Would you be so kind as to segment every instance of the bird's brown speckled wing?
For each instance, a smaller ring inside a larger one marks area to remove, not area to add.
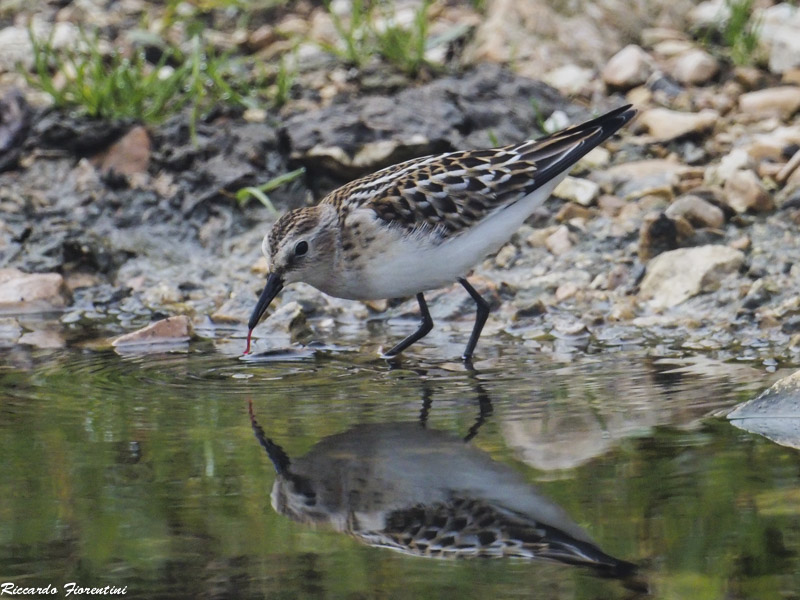
[[[477,223],[494,211],[510,205],[534,191],[570,167],[588,152],[608,138],[632,118],[637,112],[628,105],[617,109],[595,119],[536,140],[487,150],[460,151],[414,159],[389,167],[345,185],[328,195],[322,202],[334,204],[339,209],[362,206],[372,208],[380,220],[410,231],[425,228],[435,229],[445,236],[456,234]]]
[[[543,559],[596,568],[611,576],[626,576],[635,571],[635,565],[608,555],[593,543],[575,539],[558,529],[477,499],[455,497],[448,501],[394,510],[386,515],[386,527],[380,531],[366,531],[355,528],[350,532],[370,545],[389,548],[408,554],[431,557],[511,557],[531,559]]]

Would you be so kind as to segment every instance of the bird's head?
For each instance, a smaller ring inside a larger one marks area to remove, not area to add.
[[[336,213],[332,206],[318,205],[290,211],[279,218],[262,242],[262,250],[269,264],[269,275],[265,287],[250,318],[249,326],[251,330],[256,326],[271,302],[285,285],[296,282],[305,282],[317,287],[330,278],[334,253]]]

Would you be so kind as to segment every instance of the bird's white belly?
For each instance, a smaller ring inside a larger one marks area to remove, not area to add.
[[[444,241],[435,241],[428,237],[418,236],[388,236],[381,242],[379,235],[375,242],[377,246],[371,256],[364,256],[364,260],[359,269],[351,271],[337,282],[336,288],[326,292],[340,297],[365,300],[413,296],[417,293],[450,285],[457,279],[466,275],[471,269],[488,255],[498,250],[522,224],[529,215],[548,198],[558,183],[565,177],[566,172],[514,204],[499,210],[470,229]]]

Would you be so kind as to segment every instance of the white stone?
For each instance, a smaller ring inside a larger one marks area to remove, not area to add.
[[[701,133],[714,127],[719,119],[719,113],[711,109],[704,109],[696,113],[681,112],[662,108],[653,108],[643,112],[638,121],[639,125],[645,127],[653,138],[659,141],[668,141],[692,133]]]
[[[697,196],[689,194],[681,197],[677,199],[669,206],[665,212],[669,217],[683,217],[692,225],[700,227],[706,227],[719,228],[723,226],[725,222],[724,213],[720,208]]]
[[[672,75],[680,82],[693,85],[704,84],[711,80],[717,73],[719,69],[719,65],[716,59],[707,52],[701,49],[694,49],[680,55],[676,58],[672,68]]]
[[[784,118],[792,116],[800,107],[800,86],[780,86],[746,93],[739,96],[739,108],[744,112],[758,114],[774,114]]]
[[[67,302],[63,277],[57,273],[41,273],[27,274],[14,268],[0,269],[0,308],[27,312],[56,307],[64,307]]]
[[[718,288],[722,279],[728,275],[736,272],[744,261],[744,253],[722,245],[708,245],[698,247],[678,249],[662,253],[648,263],[647,272],[640,289],[640,296],[648,300],[652,308],[668,308],[673,307],[700,293],[712,291]]]
[[[749,153],[742,148],[736,148],[722,158],[718,165],[711,166],[706,169],[704,176],[704,181],[707,185],[724,184],[736,171],[747,168],[751,166],[751,159]]]
[[[735,171],[724,183],[724,202],[738,213],[750,211],[762,212],[772,210],[774,206],[774,200],[772,196],[766,189],[757,175],[751,169]]]
[[[546,239],[545,244],[548,250],[555,255],[560,255],[565,253],[572,248],[572,243],[569,236],[569,228],[565,225],[561,225],[550,235]]]
[[[758,16],[760,24],[759,31],[759,40],[769,50],[769,60],[768,65],[771,72],[778,74],[800,67],[800,11],[790,3],[784,2],[759,11]]]
[[[693,25],[703,27],[718,27],[720,23],[727,21],[730,15],[730,9],[727,0],[709,0],[700,3],[689,12],[689,20]]]
[[[192,333],[192,327],[189,318],[184,315],[178,315],[154,322],[141,329],[120,336],[112,341],[113,347],[140,346],[151,346],[169,343],[180,343],[188,341]]]
[[[543,80],[548,84],[557,89],[562,93],[566,95],[576,95],[589,86],[595,76],[595,70],[583,67],[573,64],[567,64],[552,70],[544,75]]]
[[[653,72],[652,59],[641,47],[631,44],[622,49],[609,60],[602,72],[602,79],[607,85],[617,88],[628,89],[644,83]]]
[[[596,183],[586,179],[571,177],[567,176],[553,191],[553,195],[560,198],[574,202],[583,206],[589,206],[598,197],[600,190],[600,186]]]

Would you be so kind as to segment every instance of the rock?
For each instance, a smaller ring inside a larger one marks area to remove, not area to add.
[[[600,186],[595,182],[585,179],[567,176],[554,190],[552,195],[566,200],[574,202],[583,206],[589,206],[599,194],[600,190]]]
[[[568,282],[561,285],[557,288],[555,293],[555,297],[558,302],[562,302],[574,296],[578,292],[580,288],[575,284],[571,282]]]
[[[410,158],[457,148],[490,147],[492,134],[500,144],[524,140],[524,132],[533,132],[538,128],[537,113],[530,106],[534,98],[539,108],[539,116],[548,115],[565,103],[557,91],[543,83],[526,79],[496,65],[481,64],[457,77],[444,77],[422,86],[406,88],[394,95],[368,95],[343,103],[334,103],[317,111],[307,111],[287,118],[284,129],[292,159],[315,171],[333,173],[338,180],[359,176]],[[571,118],[578,120],[580,115],[567,109]]]
[[[113,340],[111,345],[117,348],[128,348],[134,346],[161,346],[187,342],[192,334],[192,327],[189,318],[183,314],[154,322],[139,330],[125,334]]]
[[[689,40],[664,40],[653,46],[653,53],[659,57],[672,58],[691,51],[695,49],[695,47]]]
[[[742,148],[736,148],[723,157],[720,161],[718,165],[714,165],[707,168],[704,175],[704,180],[707,185],[722,185],[737,171],[751,167],[753,163],[748,152]]]
[[[33,66],[34,59],[33,48],[27,26],[11,26],[0,30],[0,74],[6,72],[13,72],[18,65],[29,71]],[[66,48],[74,48],[80,41],[80,32],[78,26],[69,22],[59,22],[52,26],[45,23],[43,19],[34,18],[31,25],[35,38],[41,41],[48,41],[55,50],[62,50]]]
[[[694,232],[692,227],[687,220],[680,216],[672,218],[664,213],[648,215],[643,221],[639,231],[638,254],[640,260],[644,262],[664,252],[676,249],[685,244],[686,240],[690,238]]]
[[[555,220],[560,223],[568,222],[575,218],[586,220],[590,219],[593,215],[592,210],[580,205],[570,202],[568,202],[559,210],[555,217]]]
[[[600,209],[603,214],[613,217],[619,214],[620,212],[626,204],[626,202],[620,198],[614,195],[604,194],[599,197],[597,201],[598,208]]]
[[[762,212],[774,210],[774,201],[771,194],[765,188],[754,171],[748,170],[740,170],[733,173],[726,181],[724,185],[724,202],[738,213],[744,213],[748,211]]]
[[[779,86],[750,92],[743,94],[739,97],[739,107],[742,112],[754,114],[766,114],[778,116],[783,119],[787,119],[800,109],[800,86]]]
[[[0,173],[16,167],[23,152],[23,143],[27,135],[33,112],[22,93],[16,89],[12,89],[0,98]]]
[[[271,337],[276,335],[284,338],[288,335],[289,339],[293,342],[305,343],[311,339],[313,333],[307,321],[305,314],[300,304],[296,301],[291,301],[282,305],[272,313],[259,325],[258,330],[259,337]]]
[[[727,21],[730,17],[730,7],[727,0],[707,0],[699,3],[688,12],[689,21],[696,27],[701,28],[707,27],[718,28],[719,24]]]
[[[578,162],[576,166],[576,170],[591,170],[604,168],[609,165],[611,157],[610,151],[601,146],[597,146],[590,151],[583,157]]]
[[[561,225],[546,239],[545,244],[548,250],[555,255],[560,255],[565,253],[572,248],[572,243],[569,236],[569,228],[565,225]]]
[[[147,172],[150,160],[151,142],[146,129],[142,126],[135,126],[109,148],[93,157],[91,161],[103,174],[114,174],[129,176]]]
[[[669,141],[686,135],[703,133],[713,128],[719,119],[719,113],[711,109],[704,109],[696,113],[690,113],[675,111],[664,108],[654,108],[644,111],[638,120],[638,125],[645,128],[656,141]]]
[[[733,425],[741,429],[762,435],[779,444],[800,449],[800,370],[779,380],[768,389],[757,397],[735,407],[727,416]]]
[[[14,268],[0,269],[0,310],[10,312],[32,312],[49,310],[66,306],[68,302],[68,296],[63,277],[57,273],[41,273],[27,274]]]
[[[703,84],[708,82],[719,72],[719,65],[717,60],[707,52],[701,49],[694,49],[679,55],[676,59],[672,67],[672,74],[675,79],[684,84],[695,85]]]
[[[254,52],[266,48],[279,39],[274,29],[271,25],[265,24],[259,27],[250,33],[247,40],[247,45],[250,50]]]
[[[595,76],[595,70],[586,68],[573,64],[567,64],[550,71],[543,76],[543,81],[557,89],[562,93],[569,96],[578,94],[589,87]]]
[[[744,253],[726,246],[714,245],[672,250],[659,255],[648,264],[646,274],[640,289],[640,298],[650,299],[649,305],[654,308],[666,308],[673,307],[698,294],[715,290],[725,276],[736,272],[744,262]]]
[[[761,87],[764,77],[763,71],[755,67],[741,66],[736,66],[733,73],[734,80],[746,90],[753,90]]]
[[[692,225],[698,227],[708,227],[719,228],[723,226],[725,222],[724,212],[720,208],[698,196],[690,194],[678,198],[669,206],[665,212],[668,217],[683,217]]]
[[[758,30],[760,42],[769,49],[769,58],[768,63],[769,69],[772,73],[781,74],[796,68],[800,67],[800,37],[798,33],[800,26],[800,13],[795,6],[787,2],[783,2],[760,11],[760,21]]]
[[[515,262],[517,255],[517,249],[514,245],[509,243],[502,247],[495,256],[494,261],[497,267],[503,269],[510,268]]]
[[[66,342],[61,334],[55,331],[38,330],[26,333],[19,338],[18,343],[20,344],[29,345],[44,349],[62,348],[66,346]]]
[[[609,60],[602,72],[602,79],[609,87],[627,90],[645,83],[653,71],[652,59],[641,47],[631,44],[622,49]]]

